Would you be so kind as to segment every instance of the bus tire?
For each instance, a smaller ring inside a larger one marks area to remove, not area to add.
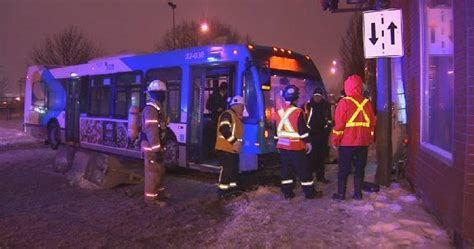
[[[173,131],[168,127],[165,134],[166,134],[164,138],[163,139],[163,143],[164,147],[163,156],[165,166],[170,167],[176,167],[178,164],[179,150],[179,146],[176,135],[175,135]]]
[[[48,127],[48,141],[52,149],[55,150],[57,149],[61,142],[60,137],[60,128],[59,124],[55,121],[54,121],[50,123]]]

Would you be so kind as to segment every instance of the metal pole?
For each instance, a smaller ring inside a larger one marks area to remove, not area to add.
[[[173,7],[173,49],[176,49],[176,35],[175,20],[175,8],[177,7]]]
[[[175,4],[170,1],[168,1],[168,5],[172,8],[173,20],[173,49],[176,49],[176,36],[175,19],[175,9],[177,8],[177,4]]]
[[[376,71],[377,87],[377,115],[376,138],[376,143],[377,163],[378,165],[375,178],[377,184],[387,186],[389,186],[391,181],[392,161],[392,105],[391,72],[391,58],[378,58],[377,61]],[[385,0],[377,0],[377,9],[381,10],[390,6],[389,1]]]
[[[377,163],[378,165],[376,173],[376,183],[385,186],[389,186],[391,181],[392,159],[392,112],[391,66],[391,59],[387,58],[377,58],[377,71],[376,75],[377,81],[377,115],[376,138],[376,143]]]

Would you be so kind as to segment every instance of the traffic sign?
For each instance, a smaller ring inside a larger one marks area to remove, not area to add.
[[[399,57],[403,56],[402,23],[402,13],[400,9],[388,9],[390,10],[376,11],[370,11],[364,12],[363,19],[363,27],[364,49],[365,58],[395,57]]]

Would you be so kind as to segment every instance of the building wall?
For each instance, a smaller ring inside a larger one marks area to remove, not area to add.
[[[474,97],[474,0],[454,0],[453,14],[454,18],[454,72],[455,76],[454,85],[454,93],[455,97],[453,159],[451,163],[443,161],[437,155],[420,144],[420,89],[421,85],[420,52],[420,34],[419,1],[407,0],[400,0],[400,6],[403,10],[404,22],[405,55],[403,61],[404,79],[406,86],[408,113],[408,134],[410,139],[407,175],[424,204],[426,208],[430,211],[452,232],[455,242],[461,239],[468,241],[474,241],[474,105],[473,101]]]
[[[466,25],[466,70],[467,78],[464,90],[466,97],[466,113],[464,113],[466,122],[465,129],[460,135],[460,137],[464,137],[466,142],[464,147],[465,177],[463,217],[464,222],[463,227],[463,233],[464,237],[474,241],[474,1],[470,0],[465,0],[465,6],[459,6],[464,8]]]

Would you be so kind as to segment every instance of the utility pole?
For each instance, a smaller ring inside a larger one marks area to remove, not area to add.
[[[168,1],[168,5],[172,8],[173,20],[173,49],[176,49],[176,35],[175,18],[175,9],[177,8],[177,4],[175,4],[170,1]]]
[[[377,90],[377,100],[376,107],[377,113],[376,136],[376,147],[377,161],[378,165],[375,177],[376,183],[380,185],[389,186],[391,181],[392,161],[392,100],[391,77],[391,58],[377,58],[376,68]],[[390,0],[377,0],[376,7],[377,10],[389,8],[390,4]]]

